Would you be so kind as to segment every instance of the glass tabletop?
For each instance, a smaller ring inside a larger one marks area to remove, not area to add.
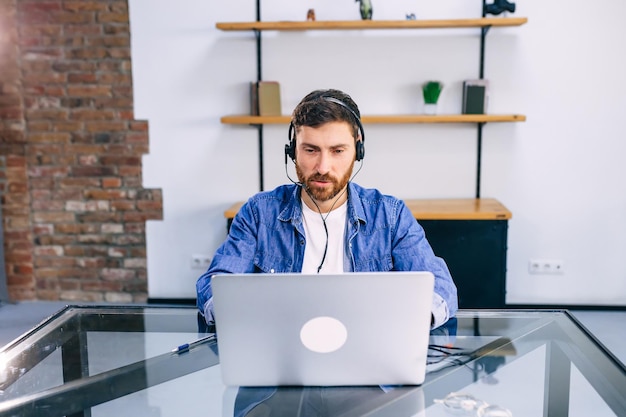
[[[453,415],[491,417],[514,416],[626,416],[626,367],[612,355],[567,311],[504,310],[500,311],[462,310],[445,326],[431,332],[426,380],[421,386],[367,387],[299,387],[263,388],[229,387],[222,384],[216,343],[193,307],[127,306],[68,306],[0,350],[0,416],[297,416],[448,416]]]

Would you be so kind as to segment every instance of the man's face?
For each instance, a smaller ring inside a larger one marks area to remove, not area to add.
[[[346,122],[330,122],[314,128],[306,126],[298,128],[296,136],[296,172],[299,180],[308,190],[313,199],[322,204],[334,198],[345,188],[351,176],[355,158],[355,140],[352,134],[352,127]]]

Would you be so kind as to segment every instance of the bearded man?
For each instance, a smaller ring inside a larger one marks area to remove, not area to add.
[[[197,302],[200,312],[208,324],[214,322],[211,283],[211,277],[216,274],[233,273],[283,273],[332,274],[344,272],[431,271],[435,277],[431,324],[434,329],[443,324],[456,313],[458,306],[456,288],[445,262],[434,254],[423,230],[403,201],[374,189],[366,189],[352,182],[355,161],[362,164],[365,152],[364,142],[365,138],[358,107],[350,96],[338,90],[315,90],[305,96],[294,110],[289,128],[289,141],[285,148],[285,167],[290,159],[294,162],[298,181],[256,194],[245,203],[233,219],[227,239],[217,250],[209,268],[197,281]]]

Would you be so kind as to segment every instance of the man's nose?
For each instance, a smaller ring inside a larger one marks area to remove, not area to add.
[[[320,152],[320,153],[317,165],[317,171],[321,174],[327,174],[330,170],[331,163],[329,154],[325,152]]]

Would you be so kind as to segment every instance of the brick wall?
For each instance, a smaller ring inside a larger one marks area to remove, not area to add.
[[[162,219],[162,195],[160,190],[142,188],[142,155],[148,152],[148,122],[134,120],[133,107],[128,7],[126,1],[0,0],[0,109],[0,186],[4,227],[6,271],[10,297],[15,300],[34,299],[90,301],[141,302],[147,299],[145,221]]]

